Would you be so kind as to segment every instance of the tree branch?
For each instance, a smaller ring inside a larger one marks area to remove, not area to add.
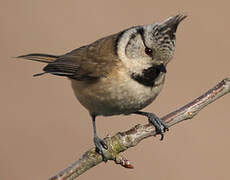
[[[106,155],[110,160],[114,160],[116,163],[121,165],[126,168],[133,168],[129,161],[123,156],[120,153],[128,149],[128,148],[136,146],[139,142],[148,137],[156,135],[155,129],[152,124],[147,124],[143,125],[137,125],[131,129],[124,132],[120,132],[115,135],[111,137],[106,137],[105,140],[108,146],[108,150],[106,151]],[[161,118],[165,122],[170,126],[174,125],[185,120],[191,119],[202,109],[209,104],[226,94],[230,92],[230,78],[226,78],[220,82],[214,87],[202,95],[191,102]],[[82,157],[67,168],[60,172],[55,176],[48,180],[72,180],[84,173],[84,172],[102,162],[102,156],[95,152],[95,148],[94,147],[84,153]]]

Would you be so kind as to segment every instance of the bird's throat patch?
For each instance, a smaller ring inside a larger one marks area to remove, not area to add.
[[[155,80],[157,79],[161,72],[166,73],[167,71],[166,72],[166,67],[162,64],[156,66],[156,65],[151,67],[147,69],[145,69],[143,70],[141,75],[137,74],[139,75],[133,73],[130,77],[139,83],[145,86],[149,87],[153,87],[155,84]]]

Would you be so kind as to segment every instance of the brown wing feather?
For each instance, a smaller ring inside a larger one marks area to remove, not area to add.
[[[119,60],[114,51],[115,50],[117,34],[115,34],[99,40],[95,42],[90,45],[79,48],[72,51],[64,55],[59,57],[56,61],[48,64],[43,70],[48,73],[61,76],[66,76],[73,79],[80,80],[89,80],[107,76],[116,66],[116,65]]]

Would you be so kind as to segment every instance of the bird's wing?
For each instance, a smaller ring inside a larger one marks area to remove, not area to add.
[[[45,66],[43,70],[47,73],[50,73],[55,75],[64,76],[74,79],[82,81],[87,80],[93,80],[98,78],[107,76],[108,74],[112,72],[115,67],[116,69],[117,62],[119,61],[117,57],[114,52],[114,37],[110,36],[99,40],[88,46],[84,46],[78,49],[71,51],[71,52],[57,58],[57,60]]]

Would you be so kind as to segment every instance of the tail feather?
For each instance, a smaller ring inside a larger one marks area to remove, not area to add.
[[[48,72],[43,72],[41,73],[33,74],[33,77],[41,76],[47,73]]]
[[[34,54],[30,54],[19,56],[16,58],[21,58],[29,60],[41,62],[48,63],[54,62],[59,56],[52,55],[46,54],[32,53]]]

